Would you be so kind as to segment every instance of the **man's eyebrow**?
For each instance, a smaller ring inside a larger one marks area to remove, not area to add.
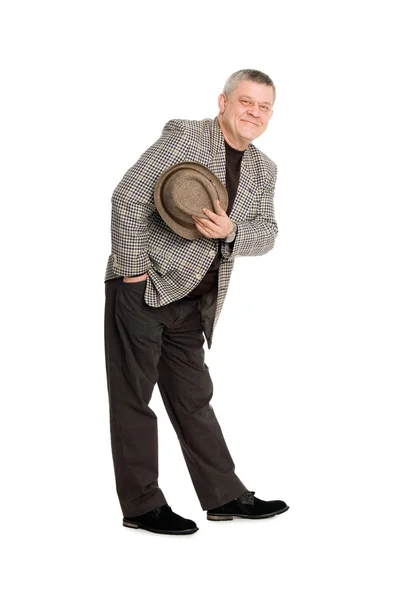
[[[243,95],[238,98],[240,99],[246,99],[253,100],[253,98],[249,96],[245,95]],[[258,104],[265,104],[271,106],[273,104],[268,101],[263,101]]]

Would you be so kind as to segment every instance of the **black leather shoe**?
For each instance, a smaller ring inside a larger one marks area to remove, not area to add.
[[[254,492],[246,491],[245,493],[228,503],[216,508],[207,511],[207,520],[220,521],[231,520],[235,517],[254,519],[269,518],[287,511],[289,508],[285,502],[279,500],[273,501],[264,501],[255,497]]]
[[[185,519],[173,512],[171,508],[167,504],[135,517],[123,517],[123,524],[125,527],[140,528],[156,533],[178,535],[191,534],[199,530],[194,521]]]

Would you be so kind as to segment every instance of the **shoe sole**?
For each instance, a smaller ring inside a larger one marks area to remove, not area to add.
[[[125,527],[137,529],[143,529],[147,531],[159,534],[180,535],[187,535],[192,534],[198,531],[198,527],[194,528],[185,530],[173,531],[174,530],[167,531],[163,530],[159,530],[139,524],[135,523],[131,523],[123,521],[123,526]]]
[[[235,518],[258,519],[263,519],[273,517],[281,514],[285,512],[289,509],[289,506],[273,513],[262,515],[255,515],[257,516],[249,515],[237,514],[215,515],[207,515],[207,520],[214,521],[229,521]]]

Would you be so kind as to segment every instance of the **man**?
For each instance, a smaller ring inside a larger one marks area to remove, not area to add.
[[[230,520],[234,517],[264,518],[285,512],[289,507],[282,501],[261,501],[235,475],[235,467],[210,403],[213,389],[207,366],[204,361],[204,335],[210,349],[216,324],[223,305],[236,256],[262,255],[273,248],[277,231],[273,203],[277,166],[250,143],[265,131],[272,116],[276,87],[267,75],[254,69],[235,72],[228,80],[218,99],[219,113],[217,118],[199,121],[173,120],[166,124],[159,140],[145,152],[121,180],[112,197],[112,250],[106,273],[105,341],[112,449],[117,489],[125,526],[146,529],[155,533],[190,534],[198,530],[195,523],[172,512],[158,484],[157,420],[149,405],[154,386],[157,382],[166,409],[178,436],[194,487],[209,520]],[[155,208],[154,189],[161,175],[173,166],[186,161],[203,164],[225,185],[229,201],[226,213],[218,203],[216,211],[204,209],[204,218],[197,216],[193,219],[200,236],[194,241],[179,236],[167,226]]]

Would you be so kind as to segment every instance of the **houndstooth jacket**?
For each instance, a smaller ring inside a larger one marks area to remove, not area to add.
[[[146,272],[148,276],[144,299],[149,306],[158,307],[183,298],[198,285],[213,261],[218,251],[220,240],[203,237],[193,240],[184,239],[172,231],[159,216],[154,204],[153,191],[159,176],[172,165],[185,161],[193,161],[205,165],[225,184],[226,167],[224,138],[217,118],[198,121],[182,120],[171,120],[165,126],[160,137],[126,173],[112,195],[111,233],[112,247],[106,270],[105,280],[125,276],[133,276]],[[202,299],[201,308],[204,333],[210,349],[214,332],[226,295],[236,256],[262,255],[272,249],[278,232],[273,205],[277,168],[275,163],[250,143],[243,156],[239,184],[230,217],[237,225],[237,235],[232,244],[221,242],[222,257],[218,277],[218,288],[213,295]]]

